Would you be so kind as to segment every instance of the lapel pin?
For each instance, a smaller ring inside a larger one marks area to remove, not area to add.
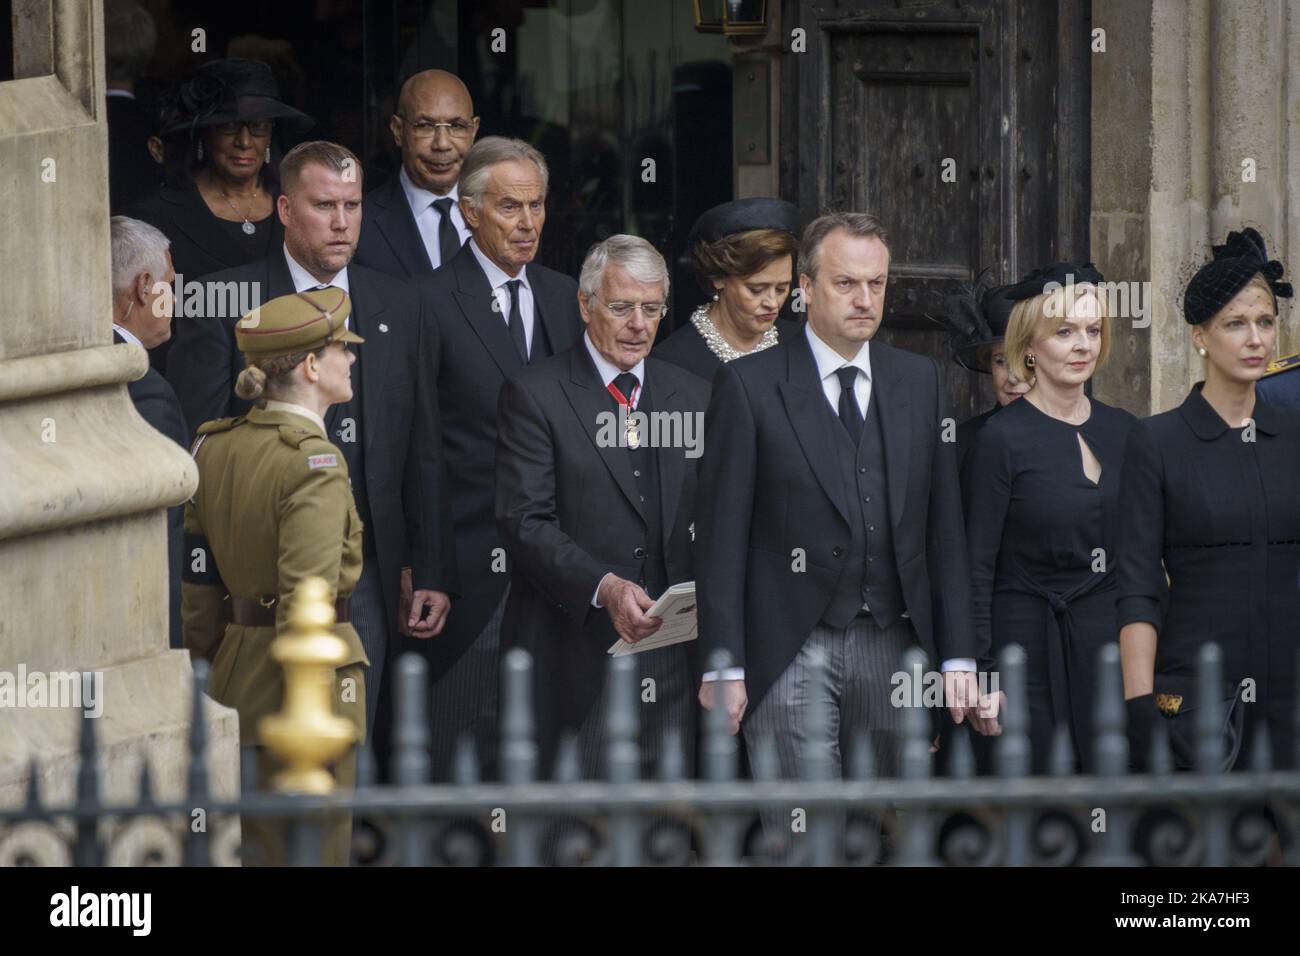
[[[380,323],[378,326],[379,331],[382,333],[388,333],[388,325],[384,323]]]

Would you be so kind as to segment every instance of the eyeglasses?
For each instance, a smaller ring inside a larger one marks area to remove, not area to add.
[[[449,122],[431,122],[421,119],[406,124],[413,138],[420,140],[430,139],[436,135],[438,129],[445,128],[452,140],[463,140],[469,138],[473,132],[473,125],[460,120]],[[407,122],[403,116],[403,123]]]
[[[668,310],[666,304],[659,302],[649,302],[637,303],[622,301],[604,303],[610,313],[619,319],[628,319],[634,311],[639,309],[644,317],[649,320],[662,318]],[[591,298],[596,301],[602,301],[594,294]]]
[[[247,128],[252,137],[265,137],[270,135],[274,125],[272,121],[248,121],[246,122],[231,122],[214,125],[216,132],[223,136],[234,137],[240,133],[241,128]]]

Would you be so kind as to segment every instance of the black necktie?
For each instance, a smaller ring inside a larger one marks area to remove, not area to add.
[[[622,372],[614,377],[613,384],[626,399],[630,407],[633,400],[633,392],[635,391],[638,381],[635,375],[629,372]]]
[[[523,364],[527,364],[529,360],[527,340],[521,310],[519,288],[522,280],[514,279],[506,283],[509,289],[511,304],[508,320],[509,330]]]
[[[856,366],[846,366],[835,371],[841,383],[841,391],[838,407],[838,413],[842,423],[855,444],[860,440],[864,424],[864,419],[856,399],[855,386],[859,370]]]
[[[451,209],[454,202],[449,196],[435,200],[432,204],[440,215],[439,230],[440,265],[445,265],[454,257],[461,247],[459,234],[451,217]]]

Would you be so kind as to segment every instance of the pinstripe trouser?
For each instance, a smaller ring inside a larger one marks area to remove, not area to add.
[[[697,702],[695,677],[684,645],[673,645],[634,656],[638,725],[637,743],[640,757],[639,779],[654,779],[669,748],[676,748],[681,757],[683,777],[689,780],[694,774],[695,740],[699,707]],[[610,683],[607,678],[596,703],[575,733],[581,778],[591,780],[609,778],[607,752],[610,738],[607,730]],[[542,845],[543,860],[548,866],[557,863],[561,842],[581,825],[572,820],[558,819],[547,825]],[[649,829],[667,823],[672,818],[657,816],[641,822],[643,838]]]
[[[500,631],[509,590],[508,584],[499,603],[489,620],[474,641],[453,666],[433,683],[430,694],[429,722],[431,730],[431,771],[434,782],[447,782],[452,779],[455,754],[461,738],[471,734],[484,780],[494,779],[497,760],[497,707]]]
[[[364,669],[366,689],[366,744],[371,743],[388,649],[388,630],[378,562],[373,556],[367,556],[364,561],[361,575],[353,592],[351,608],[351,620],[370,662]]]
[[[698,709],[693,673],[684,645],[679,644],[635,655],[639,731],[637,741],[641,759],[640,776],[644,779],[654,778],[669,746],[677,747],[682,756],[683,775],[688,779],[694,775],[695,739]],[[606,680],[598,700],[578,730],[577,739],[581,772],[585,779],[607,779],[606,751],[609,740],[607,729],[610,682]]]
[[[843,630],[818,624],[795,657],[743,723],[742,730],[756,780],[767,771],[756,756],[767,738],[775,753],[777,775],[784,780],[806,778],[810,754],[829,761],[833,778],[843,777],[843,764],[859,736],[868,737],[876,776],[896,776],[902,749],[903,711],[891,705],[892,676],[903,669],[903,655],[918,643],[911,624],[905,617],[882,629],[871,617],[857,617]],[[791,832],[791,812],[763,813],[764,830],[783,839]],[[811,704],[819,699],[826,722],[817,728],[811,724]],[[818,679],[812,664],[818,655],[823,661]]]

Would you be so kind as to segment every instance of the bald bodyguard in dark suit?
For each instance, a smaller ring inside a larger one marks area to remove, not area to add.
[[[433,317],[432,363],[437,376],[444,456],[451,495],[460,596],[442,634],[431,641],[402,641],[402,647],[426,656],[432,682],[429,712],[434,780],[450,779],[456,747],[469,734],[487,777],[493,774],[497,747],[495,730],[499,635],[510,566],[494,518],[494,502],[498,396],[504,382],[530,364],[569,348],[582,334],[575,280],[532,262],[542,239],[548,171],[542,155],[523,141],[488,136],[474,145],[465,159],[459,184],[461,207],[473,236],[449,263],[416,284],[425,294]]]
[[[774,349],[724,365],[713,382],[696,514],[696,573],[702,653],[729,652],[732,671],[704,674],[700,703],[712,708],[722,696],[734,733],[741,721],[750,753],[763,737],[774,743],[782,777],[801,777],[814,755],[828,761],[837,776],[857,737],[869,738],[878,774],[898,772],[903,716],[890,697],[908,649],[920,646],[933,669],[944,670],[945,700],[954,719],[964,719],[974,698],[975,641],[971,620],[960,493],[953,444],[941,439],[947,408],[942,373],[935,361],[871,340],[882,316],[889,260],[884,231],[874,217],[843,212],[822,217],[808,227],[800,252],[800,280],[808,310],[807,327]],[[809,725],[809,700],[822,697],[830,723],[820,738]]]

